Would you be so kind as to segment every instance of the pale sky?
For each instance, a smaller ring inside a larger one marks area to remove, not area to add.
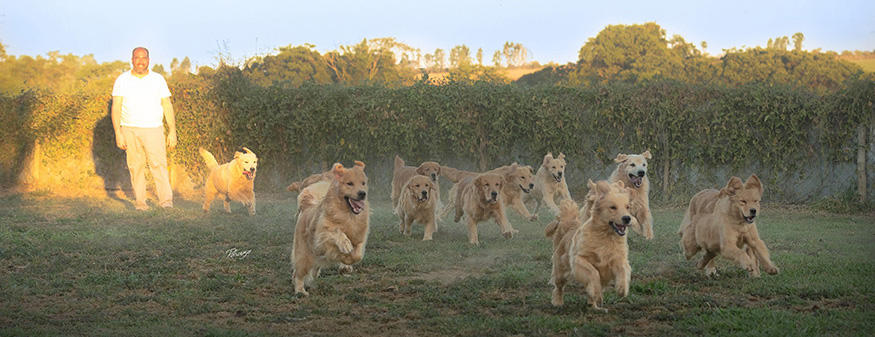
[[[565,1],[453,0],[431,1],[401,0],[358,1],[336,0],[304,1],[219,0],[131,1],[105,0],[1,0],[0,5],[0,43],[6,46],[7,54],[37,56],[53,51],[80,56],[93,54],[98,62],[129,61],[132,48],[142,45],[150,49],[152,63],[169,67],[172,58],[189,57],[195,66],[216,65],[219,55],[229,54],[234,61],[275,52],[277,47],[313,44],[322,53],[371,38],[390,37],[431,55],[437,47],[447,52],[455,46],[464,44],[475,54],[478,48],[484,49],[484,64],[491,64],[492,54],[507,41],[521,44],[530,50],[533,61],[562,63],[576,62],[579,49],[608,25],[656,22],[665,30],[669,39],[676,34],[701,48],[701,41],[707,41],[709,54],[721,54],[723,49],[762,46],[771,38],[803,33],[805,51],[820,48],[825,51],[875,50],[875,0],[848,0],[712,1],[708,0],[668,1]]]

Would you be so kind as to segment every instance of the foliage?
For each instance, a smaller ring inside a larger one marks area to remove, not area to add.
[[[549,77],[544,79],[549,83],[576,86],[595,86],[612,82],[639,83],[665,79],[704,84],[717,83],[732,86],[740,86],[752,83],[760,83],[772,85],[790,85],[813,90],[838,90],[844,82],[860,72],[861,68],[848,61],[838,59],[836,53],[805,52],[800,49],[804,37],[800,32],[794,35],[794,50],[788,51],[789,38],[785,36],[769,42],[767,48],[728,49],[720,59],[708,57],[677,34],[669,40],[659,25],[651,22],[640,25],[610,25],[589,41],[579,51],[579,60],[574,70],[569,72],[559,81]]]
[[[262,188],[272,189],[325,168],[333,162],[390,162],[395,153],[414,161],[432,160],[460,163],[466,168],[483,170],[515,161],[536,165],[547,151],[563,152],[575,161],[570,166],[589,177],[608,165],[616,152],[652,150],[654,167],[726,167],[733,171],[753,166],[760,172],[798,172],[810,158],[822,152],[840,162],[852,159],[856,126],[873,116],[873,76],[862,76],[845,84],[843,90],[825,93],[788,86],[753,84],[741,86],[703,85],[669,81],[652,81],[642,84],[616,83],[590,88],[555,86],[522,86],[458,79],[436,86],[423,81],[408,87],[363,86],[305,83],[295,88],[280,83],[266,87],[252,82],[240,68],[224,66],[209,74],[170,76],[169,81],[177,110],[179,147],[170,155],[190,173],[204,170],[196,148],[205,147],[225,161],[237,149],[245,145],[263,157],[261,171],[274,173],[256,182]],[[28,136],[13,141],[19,151],[36,139],[43,145],[46,159],[57,162],[80,149],[93,147],[90,130],[108,114],[109,98],[105,91],[72,93],[36,92],[20,97],[6,97],[0,103],[28,101],[3,127]],[[654,184],[661,187],[660,172],[654,172]],[[778,192],[769,196],[781,200]]]
[[[92,90],[100,88],[111,88],[116,76],[129,67],[127,63],[119,61],[98,64],[92,54],[80,57],[71,54],[63,55],[56,51],[47,53],[46,57],[40,56],[35,57],[25,56],[16,57],[8,55],[0,58],[0,92],[11,94],[16,94],[31,89],[46,89],[54,91],[71,91],[86,88]]]

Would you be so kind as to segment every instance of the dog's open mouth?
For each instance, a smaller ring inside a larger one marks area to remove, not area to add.
[[[643,182],[643,178],[633,174],[629,174],[629,178],[632,185],[636,188],[640,188]]]
[[[626,234],[626,230],[628,227],[628,225],[619,224],[612,221],[608,223],[616,233],[620,236],[624,236]]]
[[[356,214],[360,214],[364,208],[364,200],[355,200],[348,197],[345,197],[345,198],[352,213]]]
[[[562,175],[558,175],[558,176],[554,174],[555,175],[552,175],[554,179],[558,182],[561,182],[562,180]]]
[[[421,195],[421,196],[417,198],[418,202],[424,202],[428,201],[429,198],[428,195]]]
[[[743,215],[745,222],[749,224],[754,223],[755,217],[754,215],[749,216],[745,216]]]
[[[254,179],[255,175],[255,171],[254,170],[250,171],[248,170],[244,170],[243,173],[244,177],[245,175],[248,180]]]
[[[531,188],[526,188],[521,185],[519,185],[519,186],[523,192],[528,193],[532,192],[531,191]]]

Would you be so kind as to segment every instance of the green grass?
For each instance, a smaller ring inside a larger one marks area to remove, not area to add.
[[[433,242],[421,242],[423,227],[416,224],[412,238],[398,234],[397,221],[384,200],[372,201],[371,232],[365,257],[350,276],[339,276],[335,269],[324,270],[305,298],[294,296],[289,255],[293,236],[294,197],[286,194],[261,195],[255,217],[248,217],[240,204],[232,205],[233,215],[222,214],[217,202],[211,214],[202,214],[199,200],[176,200],[176,209],[135,212],[128,203],[108,198],[59,199],[44,195],[23,195],[0,198],[0,335],[225,336],[264,335],[459,335],[463,336],[550,335],[592,336],[629,335],[689,336],[694,335],[849,335],[875,335],[875,217],[843,215],[766,207],[757,225],[781,273],[754,279],[724,259],[717,259],[720,277],[708,278],[682,257],[675,232],[682,216],[683,209],[654,209],[656,238],[650,242],[633,234],[630,239],[630,262],[633,268],[631,295],[620,299],[610,290],[606,296],[607,314],[592,312],[580,287],[567,288],[565,307],[550,306],[550,242],[542,237],[547,215],[532,223],[510,214],[511,223],[521,232],[512,240],[503,239],[493,222],[480,224],[480,247],[468,245],[466,228],[449,220],[440,223]],[[234,248],[251,253],[231,259],[227,253]]]
[[[869,59],[865,59],[849,60],[852,62],[861,66],[862,67],[864,72],[868,72],[871,73],[875,72],[875,58],[867,58]]]

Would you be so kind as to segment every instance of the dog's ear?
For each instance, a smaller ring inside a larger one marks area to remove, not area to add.
[[[519,165],[515,162],[511,164],[509,169],[511,173],[512,172],[516,172],[516,171],[519,166]]]
[[[597,192],[598,197],[600,198],[609,193],[611,190],[610,184],[606,181],[602,180],[597,182],[595,188]]]
[[[720,196],[726,195],[729,196],[733,196],[739,190],[743,188],[743,183],[740,178],[734,176],[730,178],[727,184],[720,192]]]
[[[504,176],[499,176],[499,180],[500,186],[504,186],[506,183],[507,182]]]
[[[744,184],[744,188],[747,189],[755,189],[759,190],[759,193],[762,194],[764,190],[764,187],[760,179],[754,174],[752,174],[747,180]]]
[[[650,159],[652,158],[652,155],[649,149],[643,153],[641,154],[644,158],[649,160]]]
[[[338,163],[335,163],[332,168],[332,173],[333,171],[335,180],[338,180],[343,177],[344,174],[346,169],[344,168],[342,164]]]
[[[626,161],[628,157],[626,154],[624,154],[620,153],[619,155],[618,153],[614,160],[616,163],[620,163]]]
[[[437,168],[436,173],[439,177],[441,175],[442,167],[443,166],[438,165]]]
[[[423,164],[422,164],[416,168],[415,172],[420,175],[426,175],[426,171],[427,167]]]
[[[254,154],[251,150],[245,147],[242,147],[242,149],[243,149],[245,153],[250,154]]]
[[[548,152],[548,153],[544,158],[542,165],[546,167],[547,166],[549,165],[550,161],[554,160],[553,159],[553,157],[552,152]]]
[[[591,179],[587,179],[587,185],[590,190],[594,190],[596,186],[596,185]]]
[[[363,162],[359,161],[354,161],[354,166],[359,168],[363,170],[364,170],[365,166],[365,164]]]
[[[533,168],[534,167],[528,166],[524,166],[524,168],[527,168],[530,172],[531,174],[535,174],[535,172]]]
[[[564,153],[560,152],[559,157],[558,155],[557,159],[564,159],[565,157]]]

